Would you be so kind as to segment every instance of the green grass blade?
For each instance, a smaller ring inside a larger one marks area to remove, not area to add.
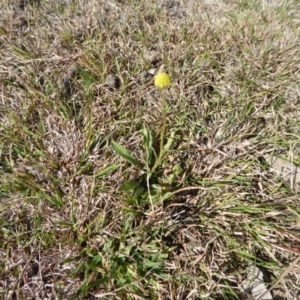
[[[140,165],[136,158],[131,155],[129,151],[124,147],[118,143],[113,140],[112,141],[112,147],[115,152],[127,161],[131,163],[133,165],[137,167],[141,166]]]

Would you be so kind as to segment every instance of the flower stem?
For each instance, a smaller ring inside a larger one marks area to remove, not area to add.
[[[155,172],[153,171],[158,167],[162,160],[164,153],[164,142],[166,127],[166,113],[165,109],[166,97],[166,93],[164,89],[161,91],[162,99],[162,125],[160,135],[160,150],[159,155],[153,167],[152,168],[151,172]]]
[[[166,119],[165,102],[166,94],[164,88],[162,91],[162,121],[163,121],[161,130],[160,141],[160,157],[163,153],[164,145],[164,140],[166,128]]]

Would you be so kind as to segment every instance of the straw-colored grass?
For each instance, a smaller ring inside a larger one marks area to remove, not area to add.
[[[67,0],[63,1],[33,0],[2,0],[0,6],[0,297],[8,299],[212,299],[251,299],[251,292],[242,289],[249,265],[254,264],[264,271],[266,286],[271,288],[274,299],[300,299],[300,268],[291,264],[300,254],[300,203],[298,189],[274,174],[265,160],[265,155],[276,155],[300,165],[300,74],[299,37],[300,5],[298,1],[147,1]],[[153,73],[162,68],[170,75],[173,84],[165,90],[165,110],[162,114],[162,95],[154,84]]]

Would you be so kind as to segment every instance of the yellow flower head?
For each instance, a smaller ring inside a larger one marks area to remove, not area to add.
[[[169,86],[171,82],[171,80],[168,74],[163,72],[161,73],[160,73],[155,76],[155,81],[154,79],[155,86],[159,87],[160,88],[165,88]]]

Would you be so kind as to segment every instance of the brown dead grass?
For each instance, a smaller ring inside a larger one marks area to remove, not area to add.
[[[2,185],[0,192],[0,291],[5,299],[69,299],[78,291],[77,299],[93,299],[97,296],[110,299],[247,299],[251,296],[240,288],[250,260],[266,270],[268,282],[273,282],[294,259],[296,254],[271,245],[280,245],[299,250],[299,197],[286,183],[275,177],[263,160],[263,154],[274,153],[300,162],[299,133],[299,4],[293,1],[252,4],[247,1],[152,1],[145,3],[136,1],[11,1],[3,0],[0,9],[0,73],[1,95],[0,122],[1,154],[0,173]],[[168,93],[168,135],[176,129],[174,144],[157,172],[156,184],[167,183],[172,174],[171,190],[184,189],[168,200],[155,202],[154,212],[148,202],[133,204],[129,195],[119,193],[118,188],[124,181],[142,178],[145,171],[131,167],[112,151],[111,138],[123,145],[142,162],[146,156],[140,129],[145,123],[158,137],[160,126],[160,95],[146,76],[147,70],[165,65],[174,82]],[[297,265],[273,292],[274,299],[299,299],[300,270]],[[151,269],[139,274],[139,264],[147,263],[153,253],[167,254],[163,267],[159,265],[157,274]],[[128,258],[129,272],[109,274],[120,261],[116,259],[117,253]],[[119,89],[105,84],[108,74],[116,75],[120,83]],[[93,265],[93,257],[101,256],[101,265]],[[107,281],[88,286],[107,275]],[[134,255],[143,252],[143,260]],[[75,269],[84,266],[74,275]],[[180,171],[174,172],[178,164]]]

